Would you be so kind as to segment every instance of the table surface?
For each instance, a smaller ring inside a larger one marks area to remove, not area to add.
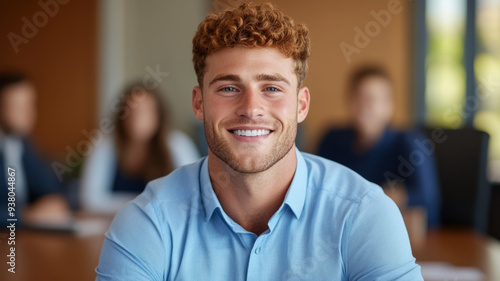
[[[42,281],[49,280],[53,281],[64,280],[95,280],[95,268],[97,264],[104,236],[100,235],[85,237],[80,237],[67,233],[39,232],[23,230],[17,230],[16,235],[16,274],[7,272],[6,258],[8,247],[5,232],[0,233],[0,280],[38,280]],[[418,262],[427,261],[445,261],[457,266],[471,266],[480,269],[486,276],[485,281],[500,281],[500,242],[469,230],[457,229],[442,229],[428,233],[426,241],[419,248],[413,250]]]
[[[427,234],[425,241],[421,247],[413,249],[413,253],[418,262],[427,262],[431,261],[438,262],[446,262],[455,266],[470,267],[474,267],[482,271],[485,277],[484,281],[500,281],[500,242],[495,239],[472,231],[468,229],[438,229]]]

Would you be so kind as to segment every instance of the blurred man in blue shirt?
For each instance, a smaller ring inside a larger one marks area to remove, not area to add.
[[[192,91],[192,105],[196,117],[203,121],[210,155],[194,164],[182,167],[169,175],[151,182],[145,191],[118,213],[106,235],[97,272],[97,280],[354,280],[422,280],[419,266],[415,264],[404,224],[396,205],[377,187],[347,168],[328,160],[298,151],[294,142],[298,124],[306,118],[310,102],[309,89],[303,86],[310,49],[307,29],[284,15],[269,4],[255,5],[243,4],[238,8],[207,17],[199,26],[193,41],[193,60],[199,84]]]
[[[375,65],[367,65],[354,71],[349,82],[348,91],[348,102],[352,113],[351,128],[330,130],[325,136],[318,149],[318,155],[337,162],[354,170],[368,180],[383,187],[387,194],[392,197],[399,206],[407,219],[421,217],[408,223],[410,236],[414,237],[421,233],[425,233],[426,226],[434,227],[439,225],[440,209],[440,190],[435,160],[429,146],[430,141],[421,133],[415,130],[411,131],[395,131],[389,126],[394,110],[393,90],[389,76],[383,68]]]

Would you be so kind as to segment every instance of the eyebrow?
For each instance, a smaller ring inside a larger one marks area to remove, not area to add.
[[[273,74],[260,74],[256,75],[256,80],[259,81],[274,81],[283,82],[289,85],[291,84],[289,80],[288,80],[283,76],[277,73]],[[209,86],[219,81],[228,81],[241,82],[241,80],[240,76],[236,75],[228,74],[220,74],[210,81]]]
[[[215,83],[215,82],[222,81],[228,81],[241,82],[241,78],[237,75],[225,74],[220,74],[222,75],[217,75],[215,78],[210,81],[209,86]]]
[[[291,84],[285,77],[277,73],[273,74],[261,74],[257,75],[256,80],[259,81],[272,81],[283,82],[289,85]]]

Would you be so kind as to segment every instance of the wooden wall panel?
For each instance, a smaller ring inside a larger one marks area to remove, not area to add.
[[[34,132],[34,137],[42,150],[54,158],[63,160],[66,155],[65,146],[75,147],[78,142],[85,138],[82,133],[83,129],[90,130],[95,127],[96,119],[97,59],[97,0],[86,1],[76,0],[42,0],[41,3],[49,3],[45,9],[36,1],[21,0],[23,1],[0,1],[0,71],[13,69],[26,73],[34,82],[38,90],[38,120]],[[36,32],[26,27],[31,24],[36,28]],[[18,44],[18,39],[24,42]]]

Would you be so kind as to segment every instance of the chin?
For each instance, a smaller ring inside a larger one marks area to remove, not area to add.
[[[235,171],[240,173],[249,174],[261,172],[267,170],[273,164],[271,155],[273,155],[273,151],[262,151],[254,149],[243,150],[239,149],[226,147],[227,149],[224,151],[213,151],[213,153]]]
[[[238,163],[234,163],[237,165],[234,165],[233,169],[238,172],[248,174],[250,174],[262,172],[270,168],[274,163],[267,161],[270,159],[266,159],[253,157],[249,158],[239,159]]]
[[[262,172],[268,170],[281,160],[290,150],[293,146],[295,138],[294,130],[284,138],[277,135],[265,140],[261,143],[257,142],[249,143],[241,143],[230,138],[223,137],[224,135],[216,137],[212,130],[205,128],[207,143],[212,154],[218,158],[233,170],[243,174],[253,174]],[[277,134],[280,132],[275,132],[272,134]]]
[[[266,171],[267,170],[271,167],[274,166],[267,163],[234,163],[234,165],[229,164],[233,170],[239,173],[244,174],[255,174]]]

